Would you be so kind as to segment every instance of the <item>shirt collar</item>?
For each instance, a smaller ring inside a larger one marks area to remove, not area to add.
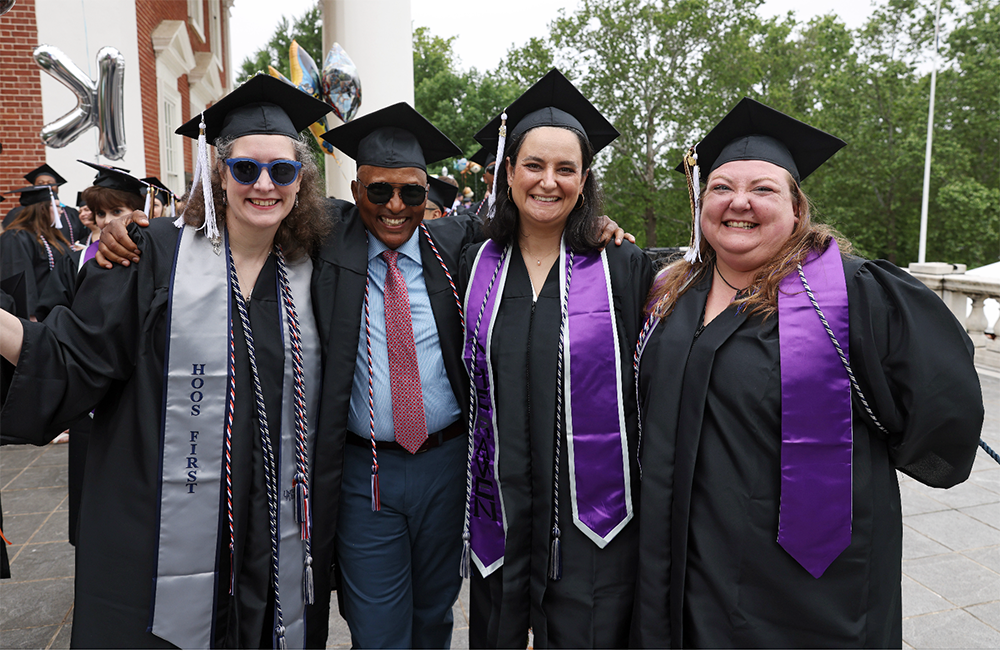
[[[421,257],[419,239],[420,228],[419,225],[409,239],[396,249],[396,251],[421,265]],[[368,259],[369,263],[375,258],[381,256],[382,252],[389,250],[389,247],[368,231]]]

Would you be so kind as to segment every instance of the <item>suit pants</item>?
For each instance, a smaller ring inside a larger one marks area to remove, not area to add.
[[[460,436],[432,449],[415,455],[403,451],[385,450],[378,451],[381,511],[371,511],[371,449],[362,446],[346,445],[337,540],[337,556],[342,579],[339,590],[345,618],[350,628],[354,648],[387,649],[392,648],[449,649],[453,626],[452,609],[461,587],[460,565],[466,481],[467,438]]]

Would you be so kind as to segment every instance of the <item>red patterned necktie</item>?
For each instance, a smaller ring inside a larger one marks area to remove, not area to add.
[[[394,428],[396,441],[411,453],[415,453],[427,438],[427,431],[420,378],[413,334],[409,298],[404,279],[397,265],[398,251],[388,250],[381,253],[388,267],[384,290],[386,335],[389,364]]]

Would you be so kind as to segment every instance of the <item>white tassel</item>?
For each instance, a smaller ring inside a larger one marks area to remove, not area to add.
[[[61,218],[61,213],[53,191],[50,186],[49,190],[50,194],[50,202],[52,217],[51,225],[57,229],[61,229],[63,225]]]
[[[693,199],[694,203],[693,228],[693,244],[685,254],[684,259],[690,264],[694,264],[695,261],[701,262],[700,246],[702,237],[702,230],[700,222],[700,214],[701,210],[700,199],[700,167],[697,163],[697,153],[694,153],[695,164],[692,171],[693,183]]]
[[[148,218],[152,217],[151,212],[153,192],[153,189],[151,185],[147,185],[147,188],[145,202],[143,212]]]
[[[501,124],[499,128],[499,134],[498,145],[496,155],[496,165],[500,165],[504,159],[503,156],[506,143],[506,123],[507,115],[505,110],[501,115]],[[498,175],[494,174],[493,184],[488,200],[487,220],[491,220],[495,212],[494,205],[495,205],[497,188],[497,179]]]

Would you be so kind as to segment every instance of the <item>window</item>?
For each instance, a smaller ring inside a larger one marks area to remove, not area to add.
[[[159,85],[160,106],[159,125],[160,137],[161,179],[168,188],[179,194],[185,190],[184,178],[183,141],[174,131],[180,123],[180,96],[176,89],[161,81]]]
[[[191,25],[202,40],[205,41],[204,18],[204,7],[203,0],[187,0],[188,10],[188,18]]]

